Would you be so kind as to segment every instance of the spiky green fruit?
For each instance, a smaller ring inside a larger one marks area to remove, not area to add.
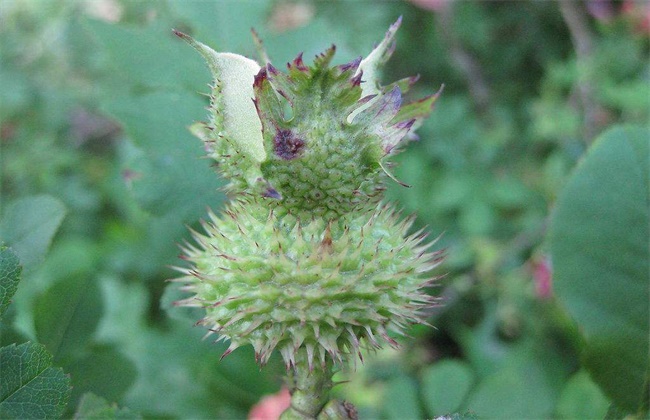
[[[178,281],[185,283],[184,290],[193,294],[177,304],[205,308],[206,315],[199,323],[232,342],[225,354],[244,344],[253,344],[259,362],[263,365],[277,348],[288,366],[296,366],[297,354],[304,354],[310,369],[317,362],[324,366],[361,353],[360,348],[379,348],[382,342],[397,346],[388,331],[401,334],[410,323],[424,323],[424,311],[435,300],[423,290],[434,280],[430,272],[441,260],[440,252],[428,252],[422,233],[407,235],[412,220],[401,220],[390,206],[381,204],[387,157],[396,153],[404,138],[430,113],[437,94],[402,107],[402,93],[416,81],[412,77],[382,88],[377,79],[378,68],[391,54],[399,20],[366,59],[331,67],[335,46],[318,56],[311,67],[305,65],[301,56],[289,64],[286,74],[267,62],[263,67],[244,57],[216,52],[178,32],[206,58],[215,78],[211,100],[209,123],[195,127],[230,184],[233,200],[220,215],[210,214],[211,221],[204,224],[205,233],[193,233],[197,246],[187,244],[183,252],[192,265]]]
[[[211,222],[204,224],[205,234],[194,233],[198,247],[187,246],[185,253],[195,268],[186,270],[186,290],[194,294],[180,304],[205,308],[207,316],[200,322],[231,341],[228,353],[240,345],[250,343],[254,346],[258,360],[263,364],[267,361],[273,349],[278,348],[288,364],[293,364],[295,352],[302,346],[307,350],[310,365],[315,358],[323,363],[327,356],[338,361],[343,353],[358,354],[362,341],[378,348],[380,339],[395,345],[386,330],[401,333],[409,323],[422,321],[421,310],[431,305],[433,298],[420,290],[429,283],[419,277],[439,263],[438,253],[426,253],[425,235],[417,234],[404,237],[412,219],[400,221],[389,207],[382,206],[370,214],[361,214],[351,218],[326,221],[320,217],[304,221],[287,215],[279,220],[263,206],[254,201],[233,202],[220,217],[211,214]]]

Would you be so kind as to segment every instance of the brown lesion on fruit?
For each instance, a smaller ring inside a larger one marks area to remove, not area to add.
[[[332,237],[330,224],[328,222],[328,224],[323,235],[323,238],[320,245],[320,249],[322,253],[331,253],[333,248],[333,239]]]
[[[289,129],[278,129],[274,137],[274,151],[276,155],[285,160],[291,160],[297,158],[301,154],[305,144],[304,140],[298,137]]]

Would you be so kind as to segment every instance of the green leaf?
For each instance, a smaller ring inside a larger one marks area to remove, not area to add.
[[[581,370],[570,378],[563,391],[557,406],[556,411],[557,416],[561,418],[572,419],[586,419],[595,418],[601,419],[605,417],[609,407],[609,402],[598,386],[593,382],[586,371]]]
[[[0,236],[7,244],[11,246],[18,255],[23,266],[28,268],[41,261],[56,231],[64,218],[66,211],[64,204],[56,198],[46,195],[40,195],[21,198],[13,201],[7,205],[0,226]]]
[[[102,321],[98,337],[103,340],[114,342],[137,366],[138,378],[123,399],[125,404],[147,417],[218,418],[244,418],[249,408],[265,394],[276,392],[278,388],[277,378],[284,372],[284,366],[278,358],[274,358],[260,371],[250,346],[239,349],[220,362],[219,357],[228,345],[222,343],[214,344],[214,338],[202,340],[206,329],[192,326],[197,319],[181,321],[168,320],[165,329],[153,328],[148,320],[147,313],[150,307],[149,293],[141,283],[125,283],[108,277],[103,285],[109,311]],[[100,395],[110,398],[105,394],[94,391]]]
[[[208,72],[200,60],[193,56],[194,52],[172,34],[172,24],[159,19],[145,27],[134,27],[110,24],[101,21],[87,20],[83,22],[89,36],[98,41],[100,49],[107,55],[106,67],[110,69],[107,77],[117,79],[116,86],[122,87],[155,87],[176,88],[183,86],[193,91],[197,91],[203,88],[209,79]],[[110,91],[104,93],[110,97]]]
[[[75,275],[58,282],[37,298],[34,303],[34,315],[36,335],[40,343],[44,344],[57,360],[63,359],[83,350],[87,345],[100,320],[103,310],[101,295],[95,279],[82,275]]]
[[[0,86],[4,86],[0,93],[0,115],[7,119],[12,117],[27,108],[30,104],[31,88],[28,76],[22,72],[16,70],[4,64],[0,69]],[[3,59],[3,64],[7,63]]]
[[[188,2],[180,0],[170,0],[169,4],[173,12],[193,28],[192,34],[196,39],[200,39],[205,43],[216,48],[219,52],[229,52],[247,54],[253,51],[253,39],[250,31],[251,27],[260,29],[266,26],[272,1],[268,0],[258,0],[254,2],[239,2],[236,7],[226,2]]]
[[[13,296],[17,289],[22,269],[17,255],[13,252],[11,248],[0,247],[0,319],[9,305]]]
[[[89,419],[100,420],[123,419],[141,419],[142,417],[138,414],[133,412],[127,408],[121,408],[114,404],[110,404],[104,399],[92,393],[85,393],[82,397],[74,417],[75,420]]]
[[[462,406],[474,412],[481,418],[547,418],[551,417],[567,377],[569,368],[563,348],[559,348],[547,339],[531,337],[514,343],[501,360],[495,359],[497,369],[490,372],[474,387]],[[487,352],[495,351],[488,348]]]
[[[140,96],[121,96],[105,104],[105,110],[120,121],[137,148],[126,158],[125,169],[133,174],[130,184],[137,200],[148,211],[159,216],[171,212],[182,214],[192,214],[185,220],[194,220],[204,213],[206,206],[216,207],[221,200],[217,190],[221,183],[218,176],[210,166],[210,161],[205,159],[200,140],[192,137],[187,127],[194,121],[205,116],[204,103],[195,96],[177,94],[166,92],[155,92]]]
[[[604,417],[604,420],[628,420],[631,418],[635,418],[638,417],[626,410],[619,407],[614,404],[611,404],[608,409]]]
[[[89,352],[81,357],[69,361],[64,367],[68,371],[72,378],[73,391],[71,397],[73,402],[81,398],[83,392],[89,391],[102,396],[112,401],[121,400],[125,394],[135,381],[137,377],[137,371],[133,362],[122,354],[115,346],[102,345],[92,347]]]
[[[426,368],[422,373],[422,389],[425,405],[430,416],[437,416],[455,412],[460,408],[461,404],[466,397],[474,381],[474,375],[470,367],[465,363],[453,360],[442,360]]]
[[[514,366],[508,365],[480,382],[466,406],[476,412],[479,417],[496,418],[547,418],[552,412],[555,401],[555,393],[553,388],[546,379],[542,366],[534,365],[529,368],[522,366]]]
[[[419,405],[417,388],[415,383],[409,376],[401,375],[389,381],[387,385],[387,389],[384,395],[384,412],[387,419],[417,419],[423,417]]]
[[[616,404],[623,408],[635,411],[640,407],[648,379],[649,361],[649,250],[650,209],[649,204],[649,134],[646,129],[626,127],[611,129],[596,140],[560,195],[553,216],[549,237],[554,269],[554,287],[558,296],[583,331],[586,341],[583,356],[585,365],[594,380]]]
[[[0,418],[20,418],[35,419],[60,417],[64,410],[70,395],[70,380],[61,369],[51,367],[52,357],[41,344],[25,343],[17,346],[13,344],[0,349]]]

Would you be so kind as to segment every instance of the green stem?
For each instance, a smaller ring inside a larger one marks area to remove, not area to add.
[[[324,367],[316,361],[310,370],[306,350],[302,348],[296,352],[296,363],[294,368],[289,374],[289,383],[291,395],[291,406],[281,414],[280,420],[354,420],[358,419],[355,407],[347,401],[330,400],[330,392],[333,385],[332,378],[334,374],[332,360],[327,360]]]
[[[296,353],[296,363],[294,368],[289,374],[289,383],[291,395],[291,406],[281,415],[281,420],[297,420],[316,419],[323,408],[329,402],[329,394],[333,385],[332,378],[333,374],[332,363],[329,359],[324,367],[317,362],[313,364],[312,369],[309,367],[306,350],[301,348]]]

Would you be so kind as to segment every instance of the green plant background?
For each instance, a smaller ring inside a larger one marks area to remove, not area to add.
[[[69,374],[73,389],[64,416],[79,414],[155,418],[243,418],[262,396],[279,391],[283,369],[277,358],[260,371],[249,347],[218,361],[225,345],[200,340],[205,332],[192,324],[199,316],[170,306],[178,294],[164,280],[176,276],[169,266],[179,264],[179,247],[209,208],[219,209],[224,199],[220,182],[187,126],[206,117],[209,72],[198,55],[172,35],[171,28],[180,29],[217,49],[255,56],[250,27],[258,30],[274,63],[281,64],[304,52],[306,60],[335,42],[339,64],[368,53],[392,22],[403,15],[395,53],[385,72],[386,82],[420,73],[415,99],[446,85],[432,117],[419,129],[419,138],[398,159],[395,175],[413,188],[391,184],[387,196],[418,217],[415,228],[427,226],[448,254],[442,281],[431,292],[444,297],[444,305],[434,308],[429,321],[437,328],[414,328],[400,351],[379,351],[353,372],[342,372],[339,379],[352,380],[335,391],[356,404],[362,418],[428,418],[458,411],[488,418],[597,418],[647,412],[648,360],[648,188],[649,38],[642,3],[600,2],[612,7],[612,18],[599,18],[580,2],[573,2],[590,48],[576,50],[575,26],[559,2],[459,2],[430,11],[402,1],[243,1],[11,0],[0,3],[1,238],[21,260],[23,281],[2,319],[0,345],[40,342],[52,356],[51,364]],[[107,401],[128,409],[107,408]],[[609,130],[611,125],[636,124]]]

